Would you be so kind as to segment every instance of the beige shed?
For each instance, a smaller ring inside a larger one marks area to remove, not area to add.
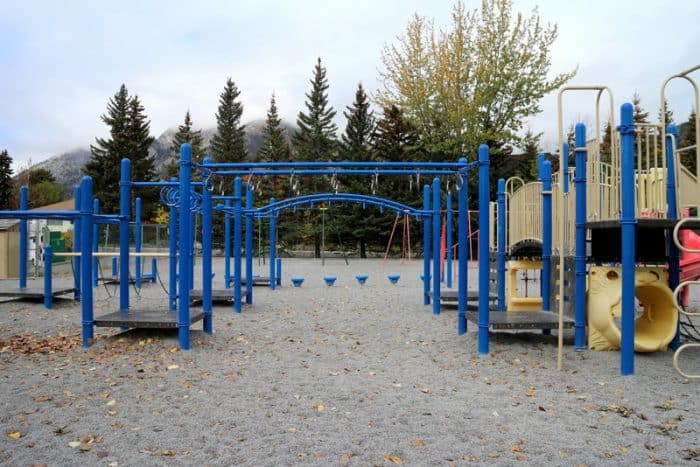
[[[17,278],[19,274],[19,228],[20,224],[19,220],[13,219],[0,219],[0,279],[4,279]]]

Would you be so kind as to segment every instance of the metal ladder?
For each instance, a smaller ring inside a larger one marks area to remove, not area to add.
[[[687,379],[700,379],[700,374],[689,374],[684,372],[679,365],[679,361],[681,353],[690,348],[700,349],[700,343],[686,343],[677,348],[673,357],[673,366],[680,375]],[[674,291],[674,303],[679,313],[683,314],[689,317],[700,316],[700,312],[689,312],[681,307],[679,297],[680,292],[687,286],[696,285],[700,285],[700,280],[683,281],[678,285]],[[690,249],[683,246],[679,239],[678,234],[683,224],[690,221],[698,221],[699,217],[690,217],[679,221],[674,228],[673,233],[673,240],[680,251],[691,253],[700,253],[700,250]]]

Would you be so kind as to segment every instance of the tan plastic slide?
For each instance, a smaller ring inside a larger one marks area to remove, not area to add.
[[[675,335],[678,323],[678,313],[674,305],[672,292],[668,286],[667,273],[663,268],[640,267],[635,270],[635,295],[642,309],[641,314],[637,312],[635,322],[635,352],[650,352],[665,350]],[[621,345],[621,330],[616,322],[621,316],[621,286],[622,280],[621,267],[590,267],[587,303],[588,329],[589,327],[588,348],[598,350],[619,350]]]

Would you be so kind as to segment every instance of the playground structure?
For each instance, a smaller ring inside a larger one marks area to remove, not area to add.
[[[27,212],[25,200],[19,211],[0,211],[0,218],[15,218],[26,224],[27,219],[66,219],[75,222],[75,251],[64,255],[75,258],[75,287],[70,289],[81,302],[84,347],[92,343],[94,326],[117,326],[122,328],[177,327],[181,349],[190,348],[190,326],[201,320],[205,333],[213,333],[213,303],[217,300],[231,301],[235,312],[242,312],[242,303],[253,304],[253,221],[269,219],[269,276],[257,277],[258,285],[281,286],[282,266],[276,247],[277,217],[283,210],[350,202],[395,211],[402,219],[408,236],[407,218],[413,217],[423,223],[423,305],[430,305],[437,316],[442,302],[457,301],[457,334],[466,334],[468,318],[477,323],[479,353],[489,353],[489,329],[559,329],[560,360],[564,327],[574,327],[575,350],[584,350],[587,325],[590,348],[621,348],[621,373],[634,373],[634,351],[653,351],[679,346],[677,303],[678,292],[700,277],[700,261],[695,255],[680,260],[679,250],[687,250],[673,232],[700,227],[696,218],[677,222],[680,208],[699,209],[700,197],[699,177],[678,164],[678,153],[689,149],[676,147],[677,132],[672,124],[634,126],[630,104],[623,105],[618,137],[614,132],[607,160],[600,151],[600,100],[603,93],[610,95],[610,124],[614,126],[614,105],[609,88],[595,87],[562,88],[558,97],[569,91],[597,91],[595,140],[587,140],[585,125],[575,126],[575,172],[568,169],[569,146],[562,141],[558,173],[552,174],[550,161],[539,157],[540,181],[526,184],[517,179],[499,180],[497,203],[489,205],[489,148],[482,144],[475,162],[432,163],[428,162],[353,162],[215,163],[209,158],[194,164],[189,144],[181,146],[180,177],[166,182],[131,181],[129,159],[121,161],[120,214],[100,214],[98,201],[92,199],[92,180],[85,176],[77,193],[75,210]],[[435,176],[431,185],[424,185],[422,209],[375,196],[337,192],[309,194],[255,206],[253,177],[279,177],[324,176],[333,180],[348,175],[370,177],[373,188],[381,176]],[[129,226],[140,222],[140,200],[136,198],[134,221],[131,214],[132,189],[161,188],[161,200],[169,209],[169,253],[141,252],[138,231],[132,252],[129,239]],[[155,261],[148,277],[141,274],[141,258],[163,256],[169,259],[168,309],[136,309],[129,303],[130,258],[134,259],[138,287],[142,279],[157,279]],[[479,193],[478,291],[468,292],[467,176],[478,171]],[[95,317],[92,296],[100,257],[113,257],[113,270],[118,270],[119,310]],[[212,226],[215,212],[223,215],[225,238],[224,289],[213,289],[212,256]],[[457,291],[450,290],[453,245],[451,235],[453,218],[452,193],[445,195],[445,225],[442,229],[442,178],[454,179],[457,192]],[[96,251],[96,227],[100,224],[119,225],[120,243],[118,253]],[[541,269],[541,293],[535,297],[519,297],[514,293],[520,272]],[[194,216],[202,216],[202,289],[194,289]],[[44,296],[45,300],[57,294],[51,285],[51,247],[47,248]],[[233,178],[232,194],[213,195],[214,178]],[[32,293],[26,283],[26,256],[20,249],[20,283],[15,294]],[[644,314],[635,320],[635,294],[644,305]],[[490,252],[495,254],[496,281],[490,279]],[[477,298],[477,311],[467,313],[467,300]],[[193,169],[201,174],[203,182],[192,182]],[[697,67],[674,76],[686,79]],[[440,290],[443,274],[449,290]],[[300,286],[304,278],[291,278],[295,286]],[[634,271],[638,262],[650,266]],[[394,284],[400,277],[389,275],[388,280]],[[700,163],[700,149],[696,146],[696,160]],[[560,103],[560,139],[563,134]],[[588,268],[589,263],[610,264]],[[201,308],[191,306],[193,301],[201,302]]]
[[[633,124],[631,104],[622,105],[620,132],[611,132],[610,151],[605,155],[601,150],[601,96],[609,96],[610,127],[615,128],[613,96],[610,89],[602,86],[563,88],[559,93],[560,172],[550,175],[550,163],[543,154],[539,157],[540,180],[528,184],[516,178],[499,181],[499,200],[491,207],[498,234],[490,247],[497,255],[498,284],[510,284],[519,269],[541,270],[541,293],[536,297],[515,297],[514,288],[499,287],[499,309],[508,311],[540,303],[544,311],[559,309],[560,327],[573,317],[576,350],[584,350],[588,324],[588,348],[621,350],[621,373],[634,373],[634,351],[654,351],[680,347],[675,296],[700,278],[698,248],[692,254],[672,232],[675,228],[684,232],[684,242],[693,242],[695,235],[689,230],[700,227],[697,217],[677,222],[683,209],[700,212],[700,177],[680,164],[679,153],[695,151],[697,168],[700,157],[698,145],[686,148],[677,148],[678,131],[674,124],[666,126],[664,111],[660,124]],[[574,91],[596,91],[595,138],[587,139],[584,125],[576,125],[574,155],[576,163],[575,171],[569,170],[569,147],[563,140],[562,95]],[[696,66],[668,78],[661,87],[660,100],[663,109],[666,85],[673,79],[687,80],[693,88],[695,109],[700,103],[698,88],[690,75],[700,68]],[[640,315],[635,314],[635,295],[643,309]],[[679,262],[679,248],[689,252]],[[507,270],[510,281],[504,280]],[[699,136],[696,122],[696,141]]]

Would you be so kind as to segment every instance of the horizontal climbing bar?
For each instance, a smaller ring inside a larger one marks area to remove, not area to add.
[[[470,164],[465,162],[355,162],[343,161],[339,162],[327,161],[318,161],[314,162],[268,162],[246,163],[226,163],[192,164],[198,167],[210,169],[233,169],[237,170],[267,168],[327,168],[331,167],[342,168],[389,169],[395,168],[430,169],[453,169],[468,168]]]
[[[339,176],[354,175],[401,175],[448,176],[455,176],[458,168],[466,168],[466,166],[460,166],[453,170],[443,169],[347,169],[338,170],[324,168],[312,169],[255,169],[247,170],[238,168],[227,170],[212,170],[210,175],[223,176],[280,176],[295,175],[299,176],[320,175],[335,175]]]
[[[16,210],[14,211],[0,211],[0,218],[5,219],[51,219],[74,220],[80,217],[80,211],[36,211]]]

